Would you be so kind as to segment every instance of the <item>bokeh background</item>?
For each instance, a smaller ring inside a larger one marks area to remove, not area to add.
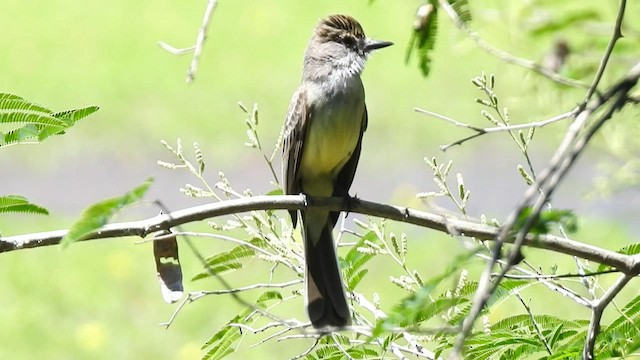
[[[237,102],[259,106],[259,133],[269,154],[279,133],[291,95],[299,83],[302,57],[312,28],[323,15],[346,12],[359,20],[370,37],[393,41],[397,44],[372,56],[363,75],[370,118],[358,173],[351,191],[361,198],[429,209],[414,196],[420,191],[438,191],[422,158],[436,156],[442,162],[454,160],[454,172],[462,173],[471,195],[469,211],[472,216],[504,217],[526,187],[515,167],[524,160],[506,134],[488,135],[442,153],[438,147],[470,133],[412,111],[417,106],[481,126],[487,126],[474,99],[481,95],[469,81],[482,72],[497,74],[497,94],[515,122],[538,121],[570,109],[583,97],[581,90],[562,87],[486,54],[441,16],[430,76],[422,78],[413,59],[405,65],[404,58],[418,1],[381,0],[271,1],[219,0],[194,84],[184,83],[191,55],[173,56],[157,46],[159,40],[180,48],[192,45],[202,18],[205,2],[96,1],[31,1],[3,0],[0,15],[0,89],[60,111],[98,104],[100,110],[60,137],[51,138],[40,145],[7,147],[0,152],[0,193],[20,194],[49,209],[51,216],[2,215],[0,232],[10,235],[68,227],[87,204],[126,192],[151,175],[156,179],[146,199],[159,199],[172,210],[203,203],[180,194],[178,187],[198,181],[183,170],[167,170],[156,165],[156,160],[175,161],[160,143],[161,138],[172,144],[180,137],[188,154],[194,141],[204,150],[208,180],[214,184],[223,170],[236,190],[251,188],[254,194],[272,191],[270,172],[258,151],[244,147],[246,126]],[[134,244],[135,238],[77,244],[61,252],[57,247],[0,254],[0,359],[199,359],[201,344],[242,307],[227,298],[205,298],[187,306],[168,330],[157,325],[170,317],[176,306],[164,304],[159,294],[150,244]],[[636,225],[638,192],[631,190],[604,199],[592,193],[593,177],[598,175],[597,164],[607,159],[600,147],[589,150],[553,198],[556,208],[573,208],[581,217],[578,239],[616,249],[631,242]],[[608,37],[605,30],[600,36],[586,37],[581,29],[532,37],[522,19],[534,15],[535,2],[473,1],[474,27],[492,43],[522,57],[540,61],[560,35],[581,52],[581,59],[598,60]],[[392,229],[409,233],[412,265],[428,276],[447,266],[448,255],[460,251],[458,242],[437,232],[391,224]],[[250,337],[235,358],[284,358],[305,350],[311,340],[278,344],[249,348]],[[560,123],[538,131],[531,150],[534,166],[541,170],[567,125]],[[382,260],[363,284],[363,293],[394,293],[382,307],[389,308],[404,292],[385,282],[392,265]],[[533,311],[586,316],[576,306],[554,294],[543,299],[531,294]],[[560,263],[560,271],[576,271],[571,259],[532,251],[530,259],[544,268]],[[153,215],[159,210],[149,202],[116,216],[115,222]],[[182,261],[186,279],[201,268],[192,254],[183,248]],[[615,16],[616,3],[605,1],[595,21],[611,24]],[[204,254],[225,248],[226,244],[202,239],[197,242]],[[266,280],[268,275],[255,270],[253,277],[235,277],[235,286]],[[221,288],[216,281],[186,283],[186,290]],[[292,315],[303,317],[301,300],[291,303]],[[604,76],[607,84],[625,70],[622,66]],[[505,304],[505,314],[517,308]],[[445,200],[438,205],[451,208]]]

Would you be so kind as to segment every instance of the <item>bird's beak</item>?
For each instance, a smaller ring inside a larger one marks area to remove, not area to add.
[[[364,48],[365,52],[369,52],[375,50],[387,47],[393,45],[393,43],[388,41],[384,41],[369,39],[367,39]]]

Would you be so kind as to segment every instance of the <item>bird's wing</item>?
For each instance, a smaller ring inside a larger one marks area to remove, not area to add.
[[[285,194],[300,194],[302,190],[298,173],[302,157],[303,145],[308,125],[308,119],[311,113],[311,110],[306,101],[306,92],[300,87],[294,94],[291,101],[285,124],[283,151],[283,172],[284,190]],[[290,211],[291,216],[294,228],[297,222],[296,211]]]

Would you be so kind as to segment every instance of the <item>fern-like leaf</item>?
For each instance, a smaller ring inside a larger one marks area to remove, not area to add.
[[[202,360],[216,360],[221,359],[235,352],[234,345],[242,338],[243,334],[239,328],[233,324],[244,324],[249,325],[253,323],[256,318],[249,315],[255,314],[253,307],[248,307],[239,314],[235,316],[219,331],[210,338],[201,348],[204,349],[211,347],[202,358]],[[266,308],[268,301],[280,301],[284,298],[278,291],[269,291],[260,295],[256,302],[256,306],[262,309]]]
[[[437,11],[437,0],[431,0],[418,8],[413,26],[413,31],[405,53],[405,64],[408,64],[415,50],[419,69],[424,77],[428,76],[431,68],[431,52],[434,48],[438,26]]]
[[[74,110],[70,110],[54,114],[53,116],[59,119],[64,121],[66,125],[65,130],[73,126],[77,122],[82,119],[96,112],[99,108],[95,106],[90,106],[92,107],[88,107]],[[38,134],[38,141],[42,141],[48,137],[52,135],[59,135],[64,134],[64,130],[59,132],[56,128],[48,126],[43,126],[40,130]]]
[[[448,0],[451,6],[458,16],[463,23],[469,23],[472,19],[470,8],[468,0]]]
[[[199,273],[192,278],[192,281],[208,278],[213,274],[219,274],[240,269],[245,265],[240,261],[251,258],[257,253],[251,246],[241,245],[227,251],[219,253],[207,259],[207,269]],[[266,242],[262,239],[258,238],[254,238],[248,242],[254,246],[261,247],[266,246]]]
[[[44,107],[37,104],[32,103],[16,95],[8,94],[4,93],[0,93],[0,110],[18,110],[38,112],[52,114],[52,111]]]
[[[17,195],[8,195],[6,196],[0,196],[0,213],[26,213],[48,215],[48,211],[44,208],[40,206],[31,203],[24,197]]]
[[[0,132],[0,146],[18,143],[31,142],[40,142],[52,135],[63,134],[65,130],[72,126],[79,120],[97,111],[98,107],[93,106],[84,108],[54,113],[50,110],[44,107],[26,100],[16,95],[4,93],[0,93],[0,124],[10,124],[18,126],[6,132]]]
[[[637,296],[627,304],[625,306],[622,310],[622,314],[601,331],[602,336],[617,334],[626,338],[634,338],[638,336],[640,332],[640,296]]]
[[[370,231],[362,237],[356,245],[351,248],[344,258],[344,266],[346,274],[347,285],[350,290],[354,290],[357,285],[364,277],[368,271],[361,268],[376,255],[372,253],[364,253],[358,250],[360,248],[366,246],[364,241],[368,241],[377,245],[380,241],[374,231]]]
[[[473,258],[475,253],[482,248],[479,247],[473,250],[463,253],[455,257],[447,269],[442,273],[429,281],[414,293],[404,299],[389,312],[387,318],[379,320],[373,331],[373,337],[378,336],[389,329],[397,327],[418,326],[423,321],[450,308],[462,305],[470,301],[466,298],[460,297],[442,298],[434,302],[431,295],[434,288],[444,280],[455,273],[471,259]]]

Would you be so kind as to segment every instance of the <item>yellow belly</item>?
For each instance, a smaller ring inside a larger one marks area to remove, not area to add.
[[[342,104],[333,107],[330,111],[321,109],[313,114],[307,130],[299,172],[302,182],[303,191],[308,194],[318,196],[331,196],[333,192],[333,182],[346,163],[352,156],[360,136],[364,109],[364,100],[358,103]]]

